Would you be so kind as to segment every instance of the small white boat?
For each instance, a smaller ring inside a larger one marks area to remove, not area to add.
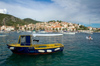
[[[31,31],[25,31],[28,32],[33,32]]]
[[[88,34],[93,34],[93,32],[84,32]]]
[[[33,31],[32,34],[33,32],[33,34],[37,32]]]
[[[91,40],[93,40],[93,38],[88,38],[90,37],[86,36],[86,39]]]
[[[0,35],[0,37],[5,37],[7,35]]]
[[[45,30],[41,30],[37,33],[46,33],[46,31]]]
[[[6,33],[4,31],[0,31],[0,33]]]
[[[33,34],[37,32],[34,30],[33,30],[32,34],[33,32]]]
[[[22,31],[17,31],[17,33],[20,33]]]
[[[91,32],[89,33],[87,34],[94,34]]]
[[[74,35],[76,33],[74,32],[63,32],[63,34],[70,34]]]

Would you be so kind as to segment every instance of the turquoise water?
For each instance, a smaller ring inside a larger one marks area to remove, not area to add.
[[[63,38],[64,50],[63,52],[59,52],[45,55],[38,55],[34,56],[24,55],[18,55],[14,54],[7,48],[6,44],[12,43],[16,43],[19,35],[21,33],[17,34],[16,32],[14,32],[6,35],[9,35],[6,37],[0,37],[0,66],[100,66],[100,33],[97,33],[91,34],[91,36],[95,39],[91,40],[92,41],[86,39],[85,37],[90,35],[87,35],[89,34],[79,33],[78,33],[74,35],[64,35]],[[12,39],[14,40],[11,40]]]

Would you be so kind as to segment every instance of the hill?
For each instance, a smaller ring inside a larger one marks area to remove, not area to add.
[[[4,25],[11,26],[16,26],[17,24],[22,25],[26,24],[27,23],[23,20],[19,18],[15,17],[11,15],[5,14],[0,14],[0,26]]]
[[[35,24],[39,22],[41,21],[37,21],[30,18],[24,18],[26,19],[22,19],[26,22]]]
[[[23,25],[33,23],[34,24],[40,21],[36,21],[29,18],[23,19],[18,18],[8,14],[1,14],[0,12],[0,26],[4,25],[11,26],[15,26],[16,27],[19,23],[19,25]]]

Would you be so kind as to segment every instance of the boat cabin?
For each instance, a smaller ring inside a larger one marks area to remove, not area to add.
[[[33,40],[31,35],[30,35],[20,35],[18,40],[18,44],[25,45],[25,46],[28,45],[28,46],[33,44],[33,41],[39,42],[39,40],[34,39]]]
[[[20,35],[19,37],[18,44],[25,45],[31,45],[32,44],[31,41],[31,35]]]
[[[20,46],[25,46],[23,45],[28,46],[29,46],[35,43],[38,44],[35,42],[39,42],[43,41],[43,37],[42,39],[42,40],[37,39],[39,40],[35,39],[35,37],[40,36],[47,36],[49,35],[47,34],[41,34],[43,35],[39,34],[35,34],[33,35],[20,35],[18,40],[18,44],[22,45]],[[57,34],[59,35],[55,34],[52,34],[48,36],[56,36],[61,35],[63,34]],[[54,38],[50,38],[54,40],[56,39]],[[49,40],[47,40],[43,42],[45,42]],[[44,44],[45,43],[43,43],[43,44]]]

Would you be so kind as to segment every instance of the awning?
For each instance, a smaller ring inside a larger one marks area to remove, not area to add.
[[[64,34],[33,34],[34,37],[39,36],[62,36]]]

